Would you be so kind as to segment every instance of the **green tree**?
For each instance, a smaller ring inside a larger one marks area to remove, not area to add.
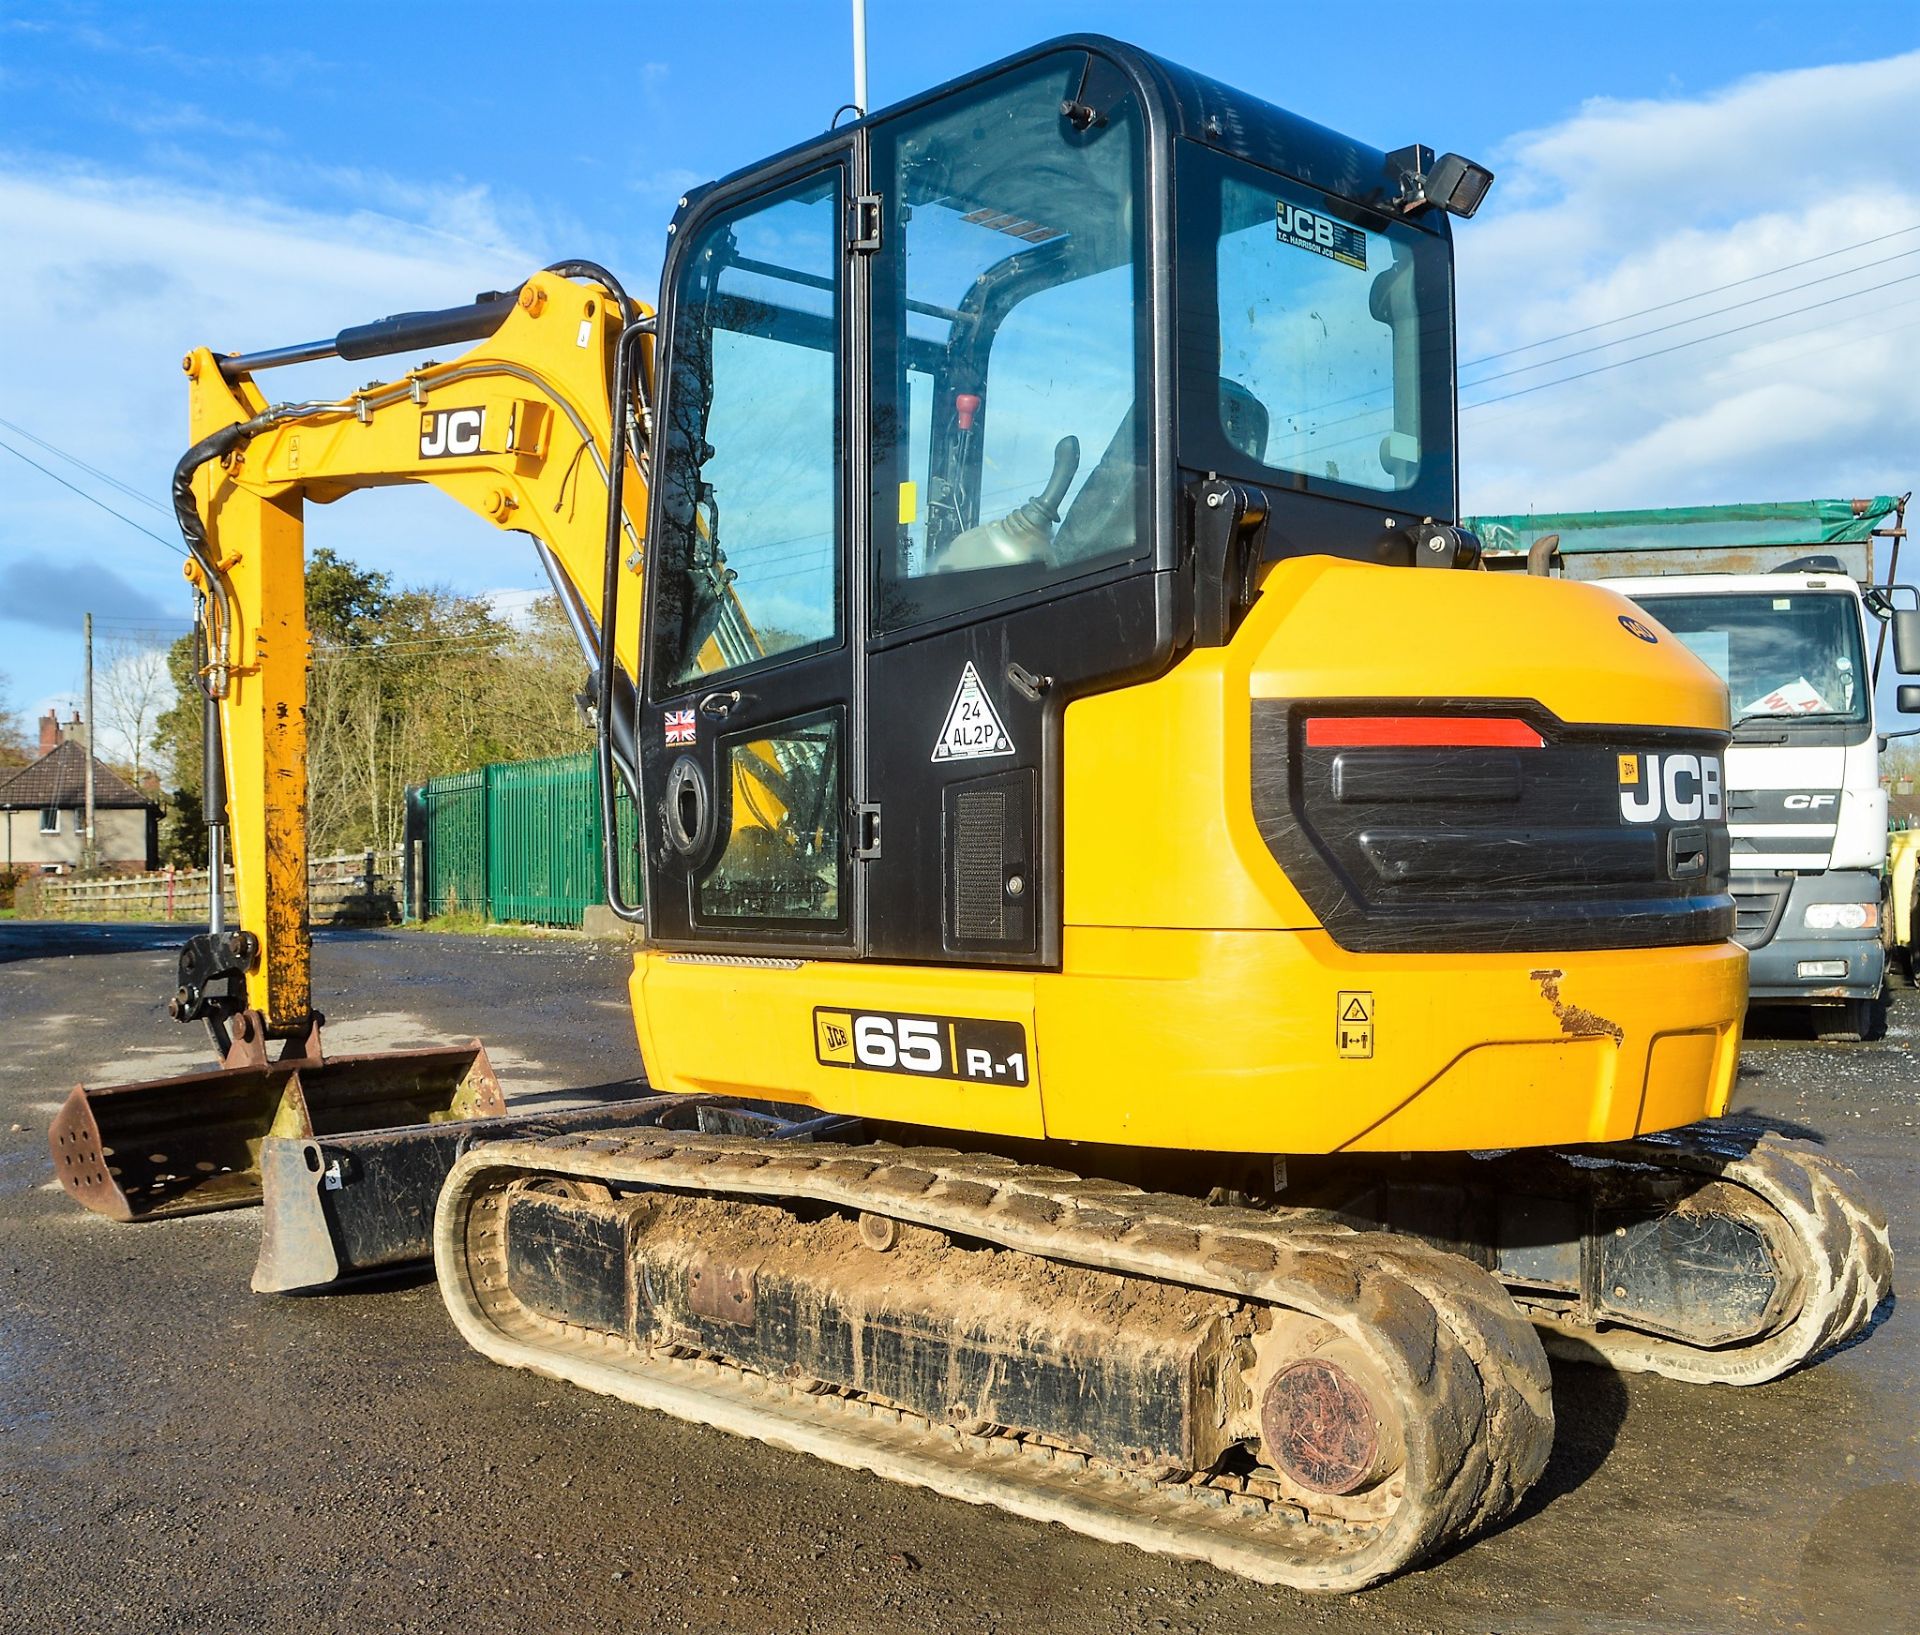
[[[203,867],[207,859],[207,838],[201,810],[203,755],[203,699],[198,676],[196,636],[190,633],[177,639],[168,650],[165,663],[174,687],[173,703],[159,715],[155,730],[158,757],[171,769],[160,822],[161,862],[183,867]]]
[[[389,573],[363,569],[327,546],[316,550],[308,560],[305,577],[307,619],[316,641],[352,648],[379,641],[397,603]]]
[[[556,599],[543,598],[519,625],[500,619],[484,600],[441,589],[399,587],[387,572],[368,570],[330,549],[315,551],[307,569],[307,609],[313,644],[307,703],[309,837],[313,855],[391,847],[401,839],[406,787],[491,762],[569,753],[592,743],[573,703],[586,669]],[[205,833],[200,814],[202,712],[192,637],[176,642],[167,660],[179,697],[161,719],[158,738],[175,775],[162,825],[162,850],[169,861],[198,864],[205,861]]]

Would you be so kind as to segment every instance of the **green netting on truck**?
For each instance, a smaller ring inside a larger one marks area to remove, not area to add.
[[[1881,496],[1868,499],[1822,499],[1654,509],[1468,516],[1461,524],[1475,532],[1488,552],[1525,552],[1538,538],[1558,533],[1562,555],[1607,551],[1713,550],[1762,546],[1815,548],[1868,541],[1900,504],[1895,497]]]
[[[1906,497],[1881,496],[1865,499],[1826,499],[1631,510],[1467,516],[1461,522],[1481,539],[1490,567],[1518,567],[1536,542],[1553,538],[1553,571],[1578,579],[1769,572],[1791,565],[1843,573],[1864,585],[1875,583],[1874,538],[1895,528]]]

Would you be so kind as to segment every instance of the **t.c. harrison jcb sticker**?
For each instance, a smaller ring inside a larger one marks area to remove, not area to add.
[[[1277,235],[1280,241],[1361,270],[1367,267],[1367,238],[1365,232],[1320,213],[1282,201],[1276,201]]]
[[[964,666],[958,686],[931,756],[934,763],[966,759],[1014,755],[1016,751],[972,662],[968,661]]]
[[[1621,816],[1629,823],[1654,823],[1663,817],[1680,822],[1721,819],[1724,815],[1724,778],[1720,757],[1678,751],[1653,754],[1620,753],[1618,759]]]

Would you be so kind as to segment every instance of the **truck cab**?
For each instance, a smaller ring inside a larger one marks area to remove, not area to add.
[[[1814,1004],[1822,1031],[1869,1034],[1885,977],[1880,934],[1881,878],[1887,851],[1887,794],[1880,781],[1868,618],[1859,586],[1844,572],[1781,572],[1621,578],[1602,581],[1632,598],[1721,676],[1728,688],[1733,737],[1725,758],[1736,937],[1750,953],[1750,1004]]]
[[[1886,964],[1882,878],[1888,854],[1888,804],[1880,767],[1890,728],[1877,714],[1875,687],[1888,634],[1900,675],[1920,670],[1920,615],[1913,586],[1892,583],[1904,530],[1905,495],[1615,511],[1468,517],[1462,520],[1483,540],[1487,567],[1599,583],[1632,599],[1718,676],[1727,689],[1732,735],[1725,764],[1736,938],[1750,955],[1749,1005],[1810,1007],[1821,1036],[1869,1038],[1878,1030]],[[1920,686],[1896,689],[1899,712],[1920,711]],[[1875,545],[1890,541],[1885,583],[1876,569]]]

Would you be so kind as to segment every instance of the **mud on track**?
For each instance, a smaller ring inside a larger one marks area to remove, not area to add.
[[[45,1123],[74,1081],[144,1078],[204,1064],[201,1041],[164,1017],[178,929],[0,924],[0,1632],[556,1631],[1369,1631],[1890,1631],[1906,1627],[1920,1496],[1920,995],[1897,993],[1888,1038],[1874,1046],[1818,1046],[1781,1036],[1750,1043],[1735,1104],[1818,1132],[1891,1213],[1898,1302],[1863,1344],[1757,1392],[1699,1388],[1556,1363],[1558,1434],[1551,1466],[1512,1526],[1430,1567],[1349,1602],[1295,1596],[885,1484],[482,1363],[455,1336],[427,1279],[313,1299],[249,1295],[257,1211],[129,1228],[82,1214],[52,1189]],[[485,1038],[510,1098],[544,1105],[631,1091],[639,1067],[624,999],[625,958],[605,946],[573,941],[336,932],[316,947],[316,1001],[337,1018],[336,1049]]]

